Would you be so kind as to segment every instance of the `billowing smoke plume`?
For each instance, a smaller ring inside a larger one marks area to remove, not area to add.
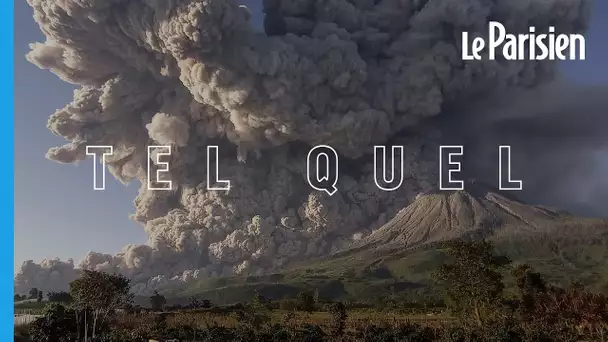
[[[465,170],[491,184],[498,184],[498,145],[508,145],[512,147],[512,178],[524,180],[523,191],[516,194],[519,198],[531,203],[542,204],[573,211],[579,215],[608,217],[608,180],[605,176],[608,172],[608,137],[606,130],[608,119],[606,112],[608,105],[608,86],[563,84],[558,82],[552,85],[523,93],[504,94],[463,113],[442,121],[450,143],[462,143],[467,150],[464,165]]]
[[[128,246],[116,256],[90,253],[78,267],[122,273],[134,279],[135,291],[142,293],[198,278],[272,270],[293,261],[334,252],[387,221],[417,194],[436,187],[438,128],[424,122],[448,114],[450,107],[513,89],[533,88],[553,78],[555,66],[553,62],[517,61],[461,61],[460,32],[464,30],[486,36],[488,20],[499,20],[511,31],[526,31],[530,25],[541,31],[555,25],[560,32],[583,32],[586,28],[589,3],[584,0],[264,0],[264,34],[251,27],[251,12],[233,0],[28,0],[47,41],[33,44],[27,60],[69,82],[80,85],[71,104],[53,114],[47,126],[70,143],[50,150],[47,158],[69,164],[86,158],[85,145],[113,145],[115,154],[107,163],[114,177],[124,182],[139,180],[143,185],[137,198],[134,219],[144,225],[150,239],[146,245]],[[305,180],[307,151],[316,144],[329,144],[339,151],[342,159],[338,193],[332,197],[310,189]],[[388,142],[405,146],[406,181],[398,191],[386,192],[377,189],[373,179],[372,145]],[[172,144],[171,176],[174,192],[146,190],[147,145]],[[64,285],[75,276],[73,270],[49,261],[39,267],[29,262],[15,280],[18,291],[34,285],[42,289],[59,284],[46,280],[63,271]],[[230,191],[206,191],[206,145],[220,145],[220,177],[233,183]]]

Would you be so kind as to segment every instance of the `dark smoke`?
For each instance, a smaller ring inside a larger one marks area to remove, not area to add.
[[[541,204],[567,210],[579,215],[601,217],[608,217],[608,171],[607,167],[608,153],[608,136],[606,132],[608,117],[605,111],[608,106],[608,87],[567,84],[561,82],[533,91],[517,92],[492,99],[448,120],[443,120],[443,129],[447,137],[446,141],[456,142],[465,145],[465,177],[480,179],[487,183],[498,186],[498,146],[503,145],[512,145],[512,166],[513,178],[524,181],[523,191],[512,193],[528,203]],[[487,115],[488,110],[492,112],[492,116]]]
[[[146,245],[128,245],[118,256],[91,252],[78,267],[124,273],[133,279],[136,292],[144,293],[205,277],[264,272],[304,259],[337,251],[384,223],[419,193],[431,190],[437,186],[437,150],[441,140],[443,120],[460,119],[456,135],[467,142],[482,129],[484,141],[494,142],[496,125],[509,137],[517,137],[525,126],[540,138],[526,146],[534,152],[542,151],[541,133],[554,130],[554,119],[519,119],[493,105],[477,112],[462,109],[462,103],[473,109],[481,99],[536,89],[555,78],[555,64],[535,61],[462,61],[460,57],[460,33],[464,30],[485,35],[488,20],[502,21],[509,31],[526,31],[532,25],[540,31],[554,25],[560,32],[585,32],[591,3],[586,0],[270,0],[264,2],[266,34],[252,28],[250,11],[231,0],[28,0],[47,41],[33,44],[27,59],[68,82],[80,85],[71,104],[53,114],[47,127],[69,143],[49,151],[48,158],[69,164],[86,158],[86,145],[114,145],[115,156],[107,163],[112,175],[124,182],[139,180],[143,185],[135,203],[135,220],[142,223],[150,238]],[[304,179],[307,150],[320,143],[336,147],[348,168],[341,167],[338,195],[330,196],[311,190]],[[405,145],[406,180],[398,192],[379,191],[373,179],[372,146],[387,142]],[[16,289],[63,287],[78,274],[71,265],[54,261],[41,264],[27,263],[16,277]],[[176,187],[174,193],[147,191],[147,146],[160,143],[173,146],[170,178]],[[214,143],[223,151],[219,164],[223,179],[231,179],[233,187],[229,192],[206,191],[206,146]],[[530,161],[550,165],[527,154]],[[470,167],[483,171],[483,164]],[[543,191],[532,188],[532,196]]]

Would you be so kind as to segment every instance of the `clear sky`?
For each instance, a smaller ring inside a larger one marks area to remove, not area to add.
[[[15,0],[15,217],[15,268],[28,258],[38,262],[44,258],[58,257],[62,259],[73,258],[78,262],[90,250],[114,254],[130,243],[145,243],[146,237],[141,226],[131,221],[128,216],[134,211],[133,202],[140,184],[135,183],[125,187],[108,175],[105,191],[93,191],[92,160],[87,160],[77,165],[62,165],[45,159],[45,153],[51,147],[62,145],[66,141],[53,135],[46,127],[48,117],[55,111],[71,101],[74,87],[60,80],[53,74],[39,69],[25,60],[24,56],[29,50],[29,43],[45,40],[33,19],[31,9],[24,0]],[[587,60],[564,63],[561,68],[567,77],[583,83],[608,83],[608,43],[608,0],[596,0],[591,29],[587,38]],[[242,1],[251,7],[258,25],[260,21],[260,1]]]

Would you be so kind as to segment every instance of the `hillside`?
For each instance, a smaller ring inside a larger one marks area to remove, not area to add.
[[[557,222],[569,216],[567,214],[536,206],[525,205],[496,192],[483,191],[483,187],[476,184],[470,184],[467,191],[441,192],[420,195],[408,206],[402,210],[389,222],[366,238],[355,243],[351,248],[406,248],[465,236],[473,233],[485,236],[490,235],[504,228],[517,226],[532,231],[536,231],[549,224]]]
[[[475,239],[485,238],[494,242],[498,251],[511,257],[515,263],[529,263],[553,282],[568,283],[575,277],[594,290],[608,290],[608,220],[578,218],[561,211],[525,204],[478,184],[471,184],[466,191],[438,192],[420,195],[389,222],[366,237],[356,242],[348,249],[323,258],[304,262],[274,275],[209,279],[168,294],[178,301],[195,294],[220,302],[227,303],[246,300],[256,291],[270,298],[292,296],[303,290],[318,290],[323,297],[334,299],[371,299],[380,295],[399,293],[413,297],[430,294],[430,275],[446,259],[440,242],[456,238]]]

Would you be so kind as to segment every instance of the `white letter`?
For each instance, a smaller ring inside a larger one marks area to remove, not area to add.
[[[549,51],[547,46],[544,42],[544,41],[547,37],[547,35],[545,34],[541,34],[536,37],[536,44],[541,51],[541,55],[539,55],[535,56],[535,60],[545,60],[549,55]]]
[[[230,190],[230,180],[219,180],[219,146],[208,146],[207,149],[207,189],[209,190],[222,191],[226,191]],[[224,184],[218,187],[214,186],[212,188],[211,175],[210,158],[211,154],[211,150],[214,150],[215,172],[215,180],[212,184]]]
[[[462,156],[464,147],[462,146],[440,146],[439,165],[439,178],[440,190],[464,190],[464,181],[456,181],[452,180],[452,173],[461,171],[461,162],[452,162],[452,156]],[[443,149],[451,149],[459,152],[448,153],[448,165],[457,165],[457,168],[453,169],[449,168],[448,171],[448,183],[452,184],[456,183],[460,185],[458,187],[446,188],[443,186],[443,182],[442,175],[443,171],[442,167],[443,161]]]
[[[536,37],[535,33],[536,31],[534,25],[529,28],[530,35],[529,54],[529,60],[535,60],[536,58]]]
[[[404,178],[403,166],[404,162],[404,150],[403,146],[393,146],[391,160],[392,164],[391,169],[391,179],[387,181],[386,162],[386,148],[383,146],[375,146],[374,151],[374,176],[375,182],[378,188],[385,191],[395,191],[402,185]],[[383,181],[387,184],[393,183],[395,180],[395,163],[396,153],[399,153],[400,157],[400,179],[397,185],[393,187],[389,188],[382,187],[379,183],[378,176],[377,178],[378,163],[381,162],[383,170]],[[377,153],[379,149],[382,153],[380,161],[377,154]]]
[[[148,175],[148,190],[161,190],[168,191],[172,190],[172,180],[160,180],[160,172],[169,172],[169,163],[160,161],[161,156],[171,156],[171,146],[148,146],[148,159],[147,163],[148,169],[147,173]],[[156,152],[155,157],[155,165],[159,166],[163,166],[166,168],[156,170],[156,176],[154,182],[157,184],[168,184],[168,188],[164,186],[159,187],[155,187],[152,185],[153,181],[151,175],[151,160],[154,149],[164,149],[166,152]]]
[[[549,60],[555,60],[555,36],[554,31],[555,33],[555,27],[551,26],[549,28],[550,35],[549,33]]]
[[[497,22],[493,21],[489,23],[489,31],[490,39],[489,50],[489,56],[490,61],[495,59],[495,52],[496,48],[502,44],[505,39],[506,35],[506,31],[503,25]],[[496,33],[497,28],[499,33],[497,40]]]
[[[523,182],[520,180],[511,180],[511,146],[500,146],[499,153],[499,190],[518,191],[523,189]],[[502,155],[503,149],[506,149],[508,154],[507,156],[508,160],[508,176],[507,183],[515,183],[519,185],[515,187],[507,188],[503,187],[502,164]]]
[[[472,55],[468,55],[468,47],[469,43],[468,40],[469,32],[462,32],[462,60],[480,60],[481,58],[479,53],[483,50],[485,46],[485,42],[483,38],[477,37],[473,39],[472,46]]]
[[[556,55],[557,59],[562,60],[566,60],[566,56],[563,54],[564,50],[568,48],[569,45],[568,36],[564,34],[561,34],[557,36],[556,43]]]
[[[307,159],[307,178],[310,186],[317,191],[323,191],[331,196],[338,191],[336,185],[338,181],[338,154],[332,147],[325,145],[319,145],[309,151]],[[311,179],[311,168],[313,165],[316,170],[316,175],[315,179]],[[320,167],[321,155],[325,158],[326,163],[324,168]],[[314,165],[311,163],[312,157],[316,154],[315,163]],[[335,172],[332,172],[331,166],[335,166]],[[326,173],[321,175],[319,174],[322,169]]]
[[[517,51],[517,55],[516,60],[525,60],[526,42],[528,42],[530,46],[535,46],[531,43],[533,42],[531,38],[530,38],[528,34],[519,34],[517,40],[517,44],[518,46]]]
[[[517,48],[517,40],[514,36],[510,34],[506,36],[507,41],[503,47],[503,55],[505,59],[510,60],[517,60],[518,53]]]
[[[586,44],[584,36],[583,36],[579,34],[574,34],[570,36],[571,42],[570,59],[575,61],[576,57],[576,49],[577,43],[578,41],[579,51],[579,60],[585,60],[586,56],[585,54],[586,52]]]
[[[483,38],[477,37],[473,40],[473,54],[476,60],[481,60],[481,55],[479,54],[485,47],[485,41]]]
[[[462,60],[474,60],[474,57],[469,55],[468,54],[468,32],[464,32],[463,30],[462,35],[462,57],[461,55]]]
[[[113,155],[113,146],[86,146],[86,155],[95,157],[93,159],[94,163],[93,164],[94,170],[93,168],[94,182],[94,190],[105,190],[105,182],[106,176],[105,172],[106,156],[110,156]],[[92,149],[98,149],[109,150],[109,152],[103,152],[101,157],[102,165],[102,186],[100,187],[97,186],[97,157],[96,159],[97,154]]]

